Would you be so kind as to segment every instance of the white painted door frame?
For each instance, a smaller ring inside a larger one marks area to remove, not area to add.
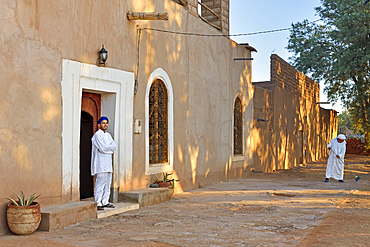
[[[134,88],[134,73],[82,63],[64,59],[62,65],[62,122],[62,189],[63,197],[70,196],[70,201],[75,201],[79,200],[79,163],[80,155],[79,151],[80,139],[81,95],[83,91],[98,93],[102,95],[102,115],[108,116],[110,120],[110,125],[108,130],[112,135],[117,145],[117,149],[114,154],[113,159],[113,167],[114,171],[112,185],[114,197],[118,196],[119,188],[131,183],[132,179],[133,110]]]

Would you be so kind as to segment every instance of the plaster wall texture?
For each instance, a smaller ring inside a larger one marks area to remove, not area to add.
[[[271,57],[271,82],[254,83],[255,87],[254,104],[254,118],[258,118],[264,111],[266,115],[270,113],[272,123],[271,132],[264,132],[262,124],[257,121],[254,130],[254,136],[255,140],[264,140],[262,147],[257,149],[254,155],[254,166],[264,171],[268,171],[282,169],[288,169],[303,163],[311,162],[326,156],[326,145],[330,140],[328,135],[332,136],[334,131],[336,133],[337,124],[335,111],[322,109],[316,102],[319,102],[319,84],[294,68],[274,53]],[[266,155],[266,146],[271,145],[271,151]],[[272,96],[272,102],[268,106],[269,100],[266,95]],[[300,133],[302,134],[301,143],[300,142]]]
[[[272,144],[275,143],[276,135],[274,129],[274,91],[266,90],[263,88],[256,86],[255,85],[254,92],[253,104],[254,108],[253,114],[254,124],[253,135],[254,143],[253,147],[254,151],[253,160],[253,170],[259,171],[272,172],[275,168],[275,162],[276,150]]]
[[[250,149],[246,152],[242,162],[233,163],[231,139],[232,135],[232,120],[234,95],[239,92],[245,105],[244,117],[245,121],[245,145],[250,144],[247,140],[251,126],[250,122],[252,111],[251,101],[252,97],[250,77],[250,62],[235,62],[231,59],[236,56],[243,57],[250,57],[250,51],[225,38],[219,37],[207,37],[176,35],[157,32],[143,32],[141,38],[140,54],[143,58],[142,63],[144,68],[139,72],[140,85],[135,101],[134,118],[144,119],[145,115],[143,103],[139,98],[144,97],[145,91],[140,89],[144,82],[140,78],[147,78],[149,73],[159,66],[157,61],[161,61],[161,68],[170,75],[174,94],[174,176],[181,179],[175,188],[176,191],[186,190],[229,178],[231,170],[236,170],[231,177],[239,177],[243,175],[242,171],[251,158]],[[142,173],[145,160],[143,148],[134,149],[133,180],[132,187],[145,187],[153,178]],[[187,21],[181,25],[179,31],[186,33],[196,33],[221,34],[200,20],[189,15]],[[138,135],[134,135],[134,145],[143,146],[145,133]],[[168,49],[165,54],[156,51],[164,48]],[[164,41],[164,45],[158,45],[159,41]]]
[[[65,59],[91,65],[98,65],[98,53],[103,43],[108,52],[106,67],[136,73],[138,45],[137,26],[192,33],[221,34],[189,12],[187,9],[172,1],[155,0],[147,1],[75,1],[71,0],[41,1],[34,0],[26,1],[4,0],[0,11],[1,49],[0,54],[7,58],[0,68],[0,178],[2,182],[0,189],[0,210],[5,213],[6,197],[13,197],[22,190],[27,196],[35,192],[42,195],[38,201],[43,207],[76,200],[76,191],[63,191],[63,174],[62,161],[63,157],[62,138],[63,110],[61,88],[63,65]],[[141,33],[138,90],[133,103],[133,118],[145,119],[145,91],[149,76],[154,70],[161,68],[167,73],[172,82],[174,101],[174,130],[173,177],[180,178],[175,191],[180,191],[231,179],[246,176],[245,168],[252,163],[251,132],[253,107],[250,62],[234,62],[233,57],[250,57],[250,51],[223,37],[208,37],[177,35],[146,30]],[[145,173],[145,132],[133,135],[131,180],[114,181],[119,191],[147,187],[154,177]],[[237,93],[241,97],[244,108],[244,153],[241,159],[234,160],[232,149],[232,124],[233,102]],[[125,14],[129,11],[144,12],[169,12],[169,21],[128,21]],[[0,214],[0,234],[7,231],[5,214]]]

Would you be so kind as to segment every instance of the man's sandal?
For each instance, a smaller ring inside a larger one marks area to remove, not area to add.
[[[112,204],[108,204],[103,206],[104,207],[110,208],[114,208],[116,207]]]
[[[100,210],[98,211],[103,210],[104,210],[104,207],[102,206],[97,206],[97,210]]]

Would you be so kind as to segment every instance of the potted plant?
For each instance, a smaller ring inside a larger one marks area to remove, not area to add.
[[[41,215],[40,206],[35,200],[41,195],[35,196],[35,193],[31,195],[27,200],[22,191],[20,196],[16,195],[19,201],[9,198],[5,198],[11,201],[7,205],[7,222],[10,229],[13,233],[21,235],[26,234],[30,234],[37,230],[39,226],[41,219]]]
[[[173,174],[174,173],[163,173],[163,178],[161,181],[157,175],[154,175],[156,179],[156,181],[154,181],[154,184],[158,184],[158,187],[169,187],[173,188],[174,186],[174,182],[176,181],[180,181],[176,179],[169,179],[169,176]],[[153,187],[157,187],[155,186],[150,186]]]

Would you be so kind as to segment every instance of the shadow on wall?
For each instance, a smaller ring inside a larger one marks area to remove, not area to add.
[[[144,81],[159,63],[170,74],[176,96],[174,103],[176,129],[184,129],[185,133],[174,133],[176,139],[186,140],[188,145],[184,146],[184,142],[175,142],[174,178],[180,178],[179,188],[187,188],[201,186],[208,180],[215,182],[214,173],[219,173],[221,169],[221,162],[225,167],[225,173],[223,178],[218,175],[219,182],[230,177],[241,177],[241,172],[230,174],[229,171],[237,168],[232,161],[230,142],[231,138],[231,121],[233,100],[230,96],[230,91],[234,90],[230,85],[230,71],[225,72],[224,68],[229,68],[232,62],[230,58],[234,48],[225,37],[213,37],[187,36],[149,30],[143,30],[141,34],[140,47],[139,89],[138,94],[143,93]],[[159,6],[154,4],[144,5],[140,3],[132,2],[135,11],[153,11],[166,10],[169,14],[169,20],[164,22],[160,29],[184,32],[218,34],[218,32],[207,24],[192,16],[188,17],[181,6],[171,1],[164,1],[163,6]],[[250,73],[250,61],[244,63],[243,68],[238,76],[240,80],[237,90],[241,92],[245,112],[249,107],[253,89],[249,81]],[[138,22],[141,28],[158,28],[158,22]],[[245,129],[252,129],[252,120],[245,118]],[[217,150],[229,150],[227,157]],[[245,153],[251,156],[251,151],[247,149],[245,144]],[[245,130],[245,143],[249,137]],[[189,17],[189,22],[182,22]],[[243,46],[243,53],[247,53]],[[149,178],[145,177],[142,181]]]
[[[276,149],[274,149],[272,143],[274,143],[276,139],[276,135],[273,130],[274,130],[274,118],[273,111],[274,107],[273,102],[273,91],[267,90],[256,86],[254,92],[254,114],[253,118],[255,122],[254,124],[253,145],[254,154],[253,157],[253,169],[258,171],[269,172],[276,170],[275,163]]]
[[[328,141],[328,134],[336,130],[336,115],[335,111],[322,109],[316,102],[319,102],[319,84],[297,70],[275,54],[271,55],[271,81],[255,83],[254,108],[254,120],[265,116],[261,113],[269,114],[273,122],[270,126],[271,133],[263,130],[263,126],[257,122],[255,130],[256,130],[255,144],[259,146],[256,150],[254,161],[255,165],[267,172],[277,169],[287,169],[309,162],[315,161],[326,156],[326,146]],[[273,102],[269,103],[269,98],[265,96],[268,92],[271,96]],[[274,150],[271,154],[266,152],[269,146]],[[275,164],[275,167],[268,165]]]

